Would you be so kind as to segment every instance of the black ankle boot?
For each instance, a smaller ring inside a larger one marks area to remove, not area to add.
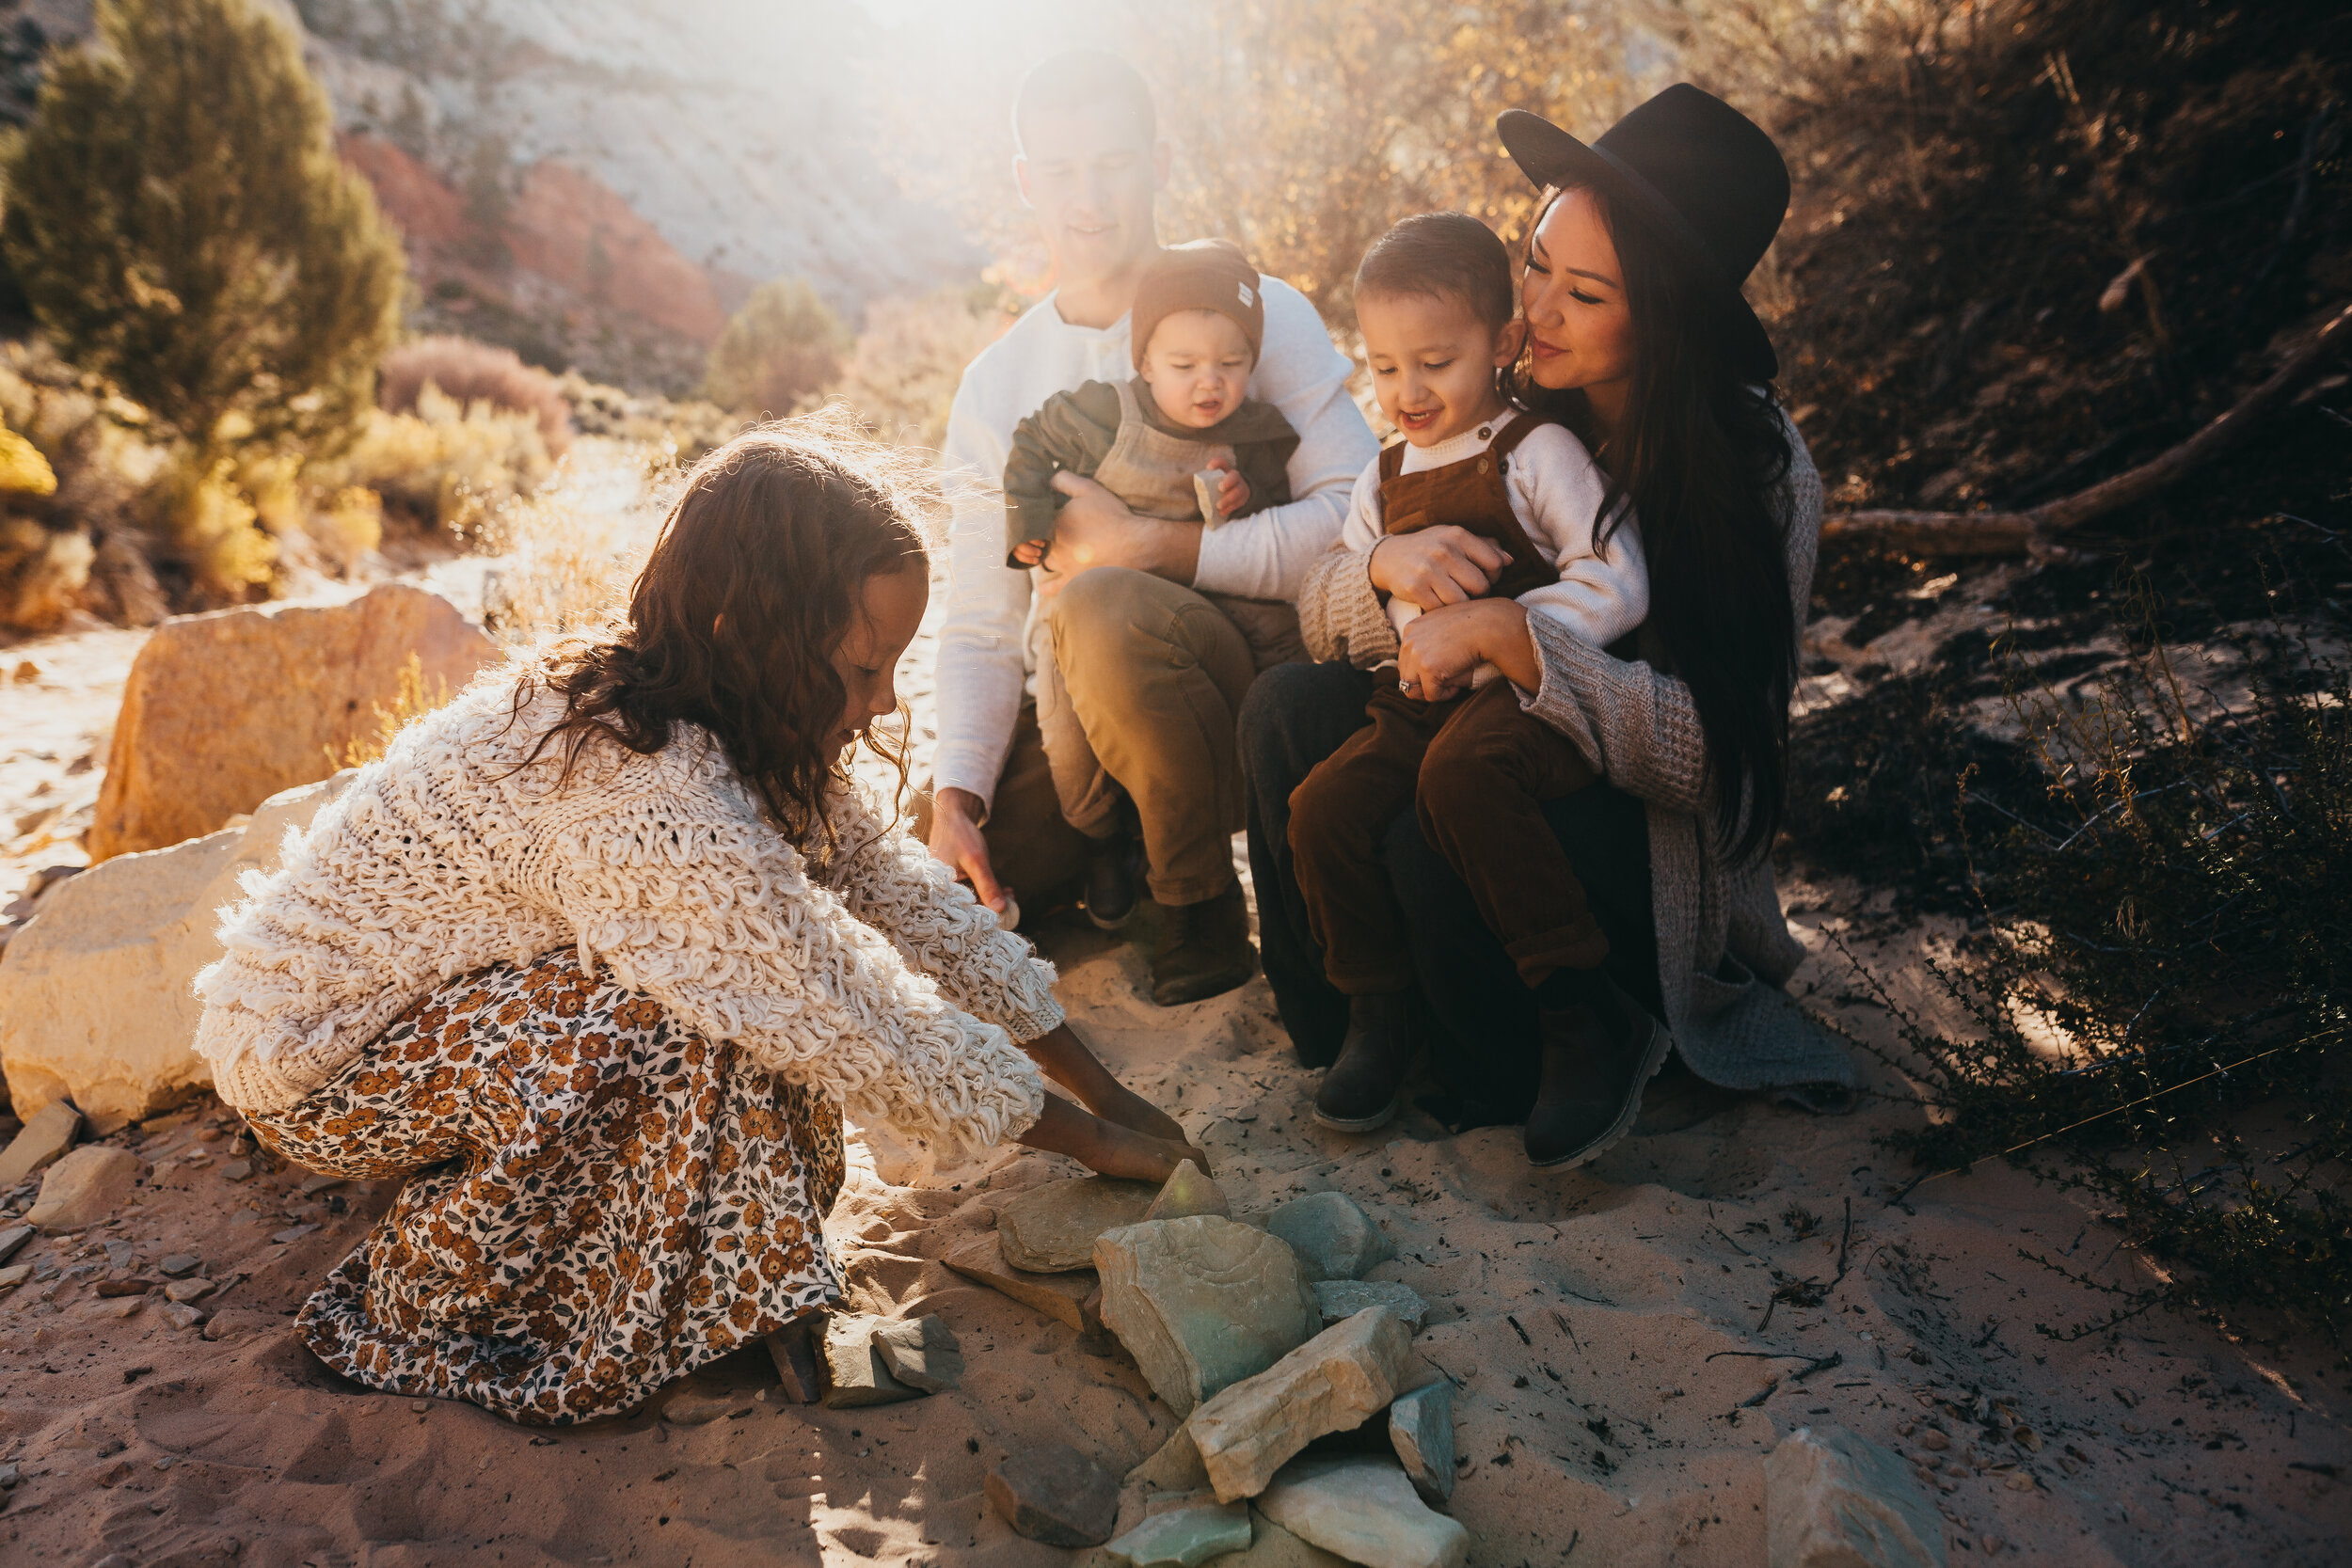
[[[1132,841],[1124,833],[1090,843],[1084,903],[1090,922],[1102,930],[1119,930],[1128,923],[1137,905],[1138,895]]]
[[[1327,1128],[1352,1132],[1371,1132],[1386,1124],[1396,1113],[1413,1053],[1407,1020],[1407,999],[1405,993],[1351,996],[1349,1026],[1338,1058],[1327,1071],[1315,1098],[1315,1119]]]
[[[1544,1053],[1539,1092],[1525,1129],[1525,1148],[1531,1164],[1539,1168],[1570,1167],[1594,1159],[1630,1131],[1638,1113],[1643,1088],[1662,1064],[1672,1041],[1648,1012],[1612,986],[1605,986],[1591,1003],[1541,1010],[1539,1016]]]

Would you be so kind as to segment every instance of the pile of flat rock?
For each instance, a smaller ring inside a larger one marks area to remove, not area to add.
[[[1470,1546],[1468,1530],[1443,1513],[1454,1474],[1452,1384],[1410,1348],[1426,1308],[1406,1286],[1363,1277],[1395,1252],[1375,1219],[1344,1194],[1323,1192],[1284,1203],[1257,1226],[1235,1217],[1216,1183],[1185,1163],[1163,1188],[1092,1177],[1024,1192],[999,1213],[997,1230],[946,1259],[951,1267],[1082,1329],[1115,1337],[1182,1424],[1166,1446],[1118,1483],[1077,1450],[1053,1444],[1011,1456],[988,1478],[991,1502],[1023,1534],[1059,1545],[1102,1547],[1101,1559],[1138,1568],[1186,1568],[1225,1557],[1231,1568],[1347,1561],[1377,1568],[1459,1568]]]

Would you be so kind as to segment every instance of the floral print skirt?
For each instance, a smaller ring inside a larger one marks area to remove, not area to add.
[[[464,1399],[526,1423],[561,1424],[625,1412],[680,1373],[841,1298],[841,1286],[819,1228],[844,1180],[840,1111],[816,1091],[785,1084],[702,1037],[565,949],[453,979],[397,1019],[338,1077],[286,1111],[250,1117],[256,1135],[295,1164],[350,1179],[406,1178],[391,1210],[300,1310],[297,1329],[310,1349],[338,1372],[388,1393]]]

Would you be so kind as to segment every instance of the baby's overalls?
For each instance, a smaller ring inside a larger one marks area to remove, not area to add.
[[[1061,674],[1063,641],[1049,602],[1040,624],[1048,639],[1036,662],[1038,723],[1064,818],[1091,839],[1108,838],[1117,829],[1125,793],[1103,765]],[[1144,414],[1131,381],[1118,381],[1121,418],[1114,442],[1092,476],[1139,515],[1191,521],[1201,520],[1192,478],[1218,452],[1230,463],[1233,455],[1231,445],[1191,440],[1159,430]],[[1234,711],[1253,674],[1274,665],[1308,657],[1294,604],[1205,593],[1199,596],[1234,626],[1248,649],[1248,668],[1215,673],[1220,688],[1239,685],[1224,694]],[[1213,836],[1227,836],[1240,826],[1241,788],[1237,752],[1229,743],[1219,763],[1219,801],[1199,801],[1201,810],[1215,812],[1220,824]]]
[[[1412,959],[1379,849],[1389,827],[1402,811],[1416,809],[1424,835],[1467,883],[1478,909],[1533,988],[1559,969],[1597,969],[1609,949],[1577,877],[1542,814],[1541,804],[1596,783],[1597,772],[1565,736],[1521,709],[1516,687],[1501,678],[1442,702],[1425,702],[1399,690],[1391,665],[1365,707],[1369,722],[1312,770],[1293,794],[1289,835],[1299,890],[1331,984],[1350,995],[1404,991],[1411,986]],[[1513,451],[1543,421],[1522,413],[1477,457],[1410,474],[1401,472],[1404,442],[1382,451],[1379,469],[1384,534],[1402,534],[1450,523],[1494,542],[1511,557],[1485,596],[1513,597],[1559,581],[1558,571],[1522,528],[1511,507],[1506,477]]]

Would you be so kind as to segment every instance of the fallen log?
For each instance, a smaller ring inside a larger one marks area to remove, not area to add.
[[[2145,499],[2235,445],[2295,393],[2352,340],[2352,304],[2341,309],[2269,377],[2185,441],[2143,464],[2074,494],[2025,511],[1964,513],[1878,509],[1826,516],[1820,531],[1824,540],[1864,538],[1882,541],[1909,553],[1940,557],[2049,555],[2059,551],[2058,536],[2090,520]]]

